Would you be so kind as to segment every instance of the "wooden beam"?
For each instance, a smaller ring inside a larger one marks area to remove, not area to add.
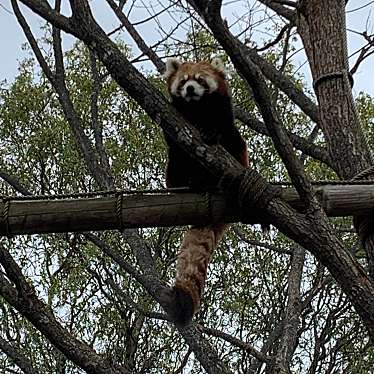
[[[193,224],[197,225],[212,222],[240,222],[240,214],[234,203],[219,193],[208,194],[184,193],[164,194],[141,194],[123,195],[122,205],[116,196],[108,196],[92,198],[46,199],[41,200],[24,198],[20,200],[16,198],[0,201],[0,235],[10,235],[111,230],[120,228],[121,224],[123,228],[174,226]],[[328,216],[348,216],[366,214],[374,209],[374,185],[328,185],[316,188],[317,195]],[[303,205],[294,189],[284,188],[282,192],[282,198],[296,209],[303,210]],[[256,210],[252,209],[246,216],[245,222],[259,223]]]

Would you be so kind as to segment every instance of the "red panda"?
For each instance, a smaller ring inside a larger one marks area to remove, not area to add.
[[[177,59],[167,60],[165,76],[169,93],[174,107],[199,131],[203,141],[209,145],[221,145],[246,168],[249,164],[246,144],[235,125],[232,104],[223,64],[219,59],[215,59],[211,62],[201,62],[197,63],[187,62],[182,63]],[[172,313],[176,322],[180,324],[188,323],[200,306],[200,300],[204,286],[208,267],[213,250],[229,225],[223,224],[205,225],[207,226],[190,228],[185,235],[179,250],[177,265],[177,273],[172,297],[174,305]],[[219,180],[177,145],[166,133],[165,138],[168,148],[168,161],[166,171],[166,184],[168,188],[179,187],[189,187],[197,191],[204,191],[218,187]]]

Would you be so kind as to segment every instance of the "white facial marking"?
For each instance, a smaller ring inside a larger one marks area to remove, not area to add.
[[[188,102],[192,100],[196,101],[200,100],[203,95],[205,91],[204,86],[203,88],[200,84],[193,80],[188,80],[184,85],[181,90],[181,96]]]
[[[211,63],[212,66],[217,70],[221,72],[225,73],[225,68],[224,64],[220,58],[214,58]]]
[[[175,96],[179,96],[178,91],[179,80],[178,79],[174,79],[176,80],[173,80],[172,85],[171,83],[170,90],[171,94]]]
[[[206,78],[206,82],[209,88],[209,93],[211,93],[215,91],[216,89],[217,91],[218,86],[217,82],[214,78],[207,76]]]

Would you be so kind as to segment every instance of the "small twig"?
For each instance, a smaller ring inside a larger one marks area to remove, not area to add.
[[[259,351],[251,345],[237,338],[222,331],[216,330],[218,329],[209,328],[199,324],[197,327],[200,331],[206,334],[220,338],[245,351],[255,357],[262,362],[267,363],[271,361],[271,357],[264,354]]]
[[[114,0],[106,0],[118,18],[122,23],[137,45],[142,52],[150,58],[150,59],[157,68],[159,72],[163,72],[165,65],[153,50],[147,46],[140,34],[136,30],[134,26],[122,11],[117,5]]]
[[[238,235],[241,240],[250,245],[253,246],[265,248],[278,253],[283,254],[292,255],[293,251],[287,249],[279,248],[281,247],[271,245],[267,243],[261,242],[260,241],[247,239],[244,234],[239,228],[234,226],[234,232]]]
[[[291,29],[291,24],[287,24],[283,26],[276,38],[272,41],[264,45],[263,47],[259,48],[254,48],[258,51],[256,52],[260,52],[268,49],[280,42],[283,37],[283,36],[287,30]]]

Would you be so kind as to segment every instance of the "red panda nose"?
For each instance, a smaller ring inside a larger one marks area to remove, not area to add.
[[[190,85],[186,87],[187,94],[191,95],[194,94],[194,87],[191,85]]]

